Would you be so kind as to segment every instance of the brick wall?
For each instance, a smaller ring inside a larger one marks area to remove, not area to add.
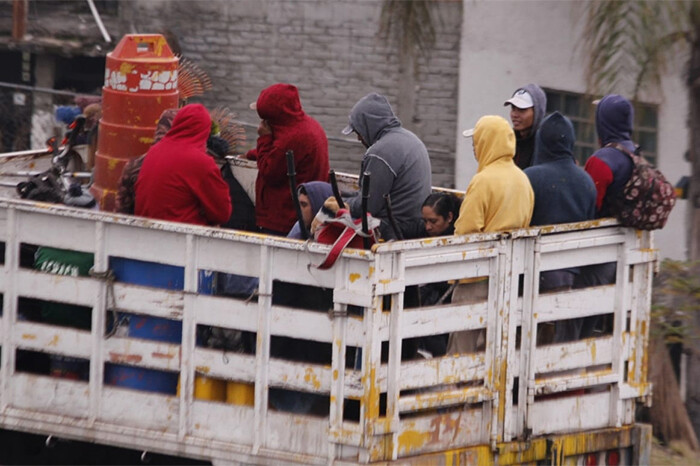
[[[352,105],[366,93],[374,91],[386,94],[396,111],[401,81],[406,78],[400,74],[396,43],[378,36],[381,0],[350,1],[330,0],[228,0],[190,1],[139,0],[121,7],[125,28],[147,33],[169,28],[178,38],[184,55],[203,67],[213,79],[214,91],[202,100],[208,106],[225,105],[238,113],[241,120],[257,124],[257,115],[247,107],[263,88],[276,82],[289,82],[299,86],[302,103],[307,113],[319,120],[329,135],[332,166],[340,171],[357,172],[363,151],[359,144],[340,134]],[[433,185],[453,186],[457,105],[459,49],[462,2],[435,2],[437,38],[434,50],[418,60],[414,114],[404,123],[415,131],[429,149],[433,168]]]

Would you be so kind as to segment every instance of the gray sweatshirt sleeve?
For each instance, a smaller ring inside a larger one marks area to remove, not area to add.
[[[368,212],[373,216],[379,218],[386,218],[384,194],[390,193],[396,176],[395,172],[383,158],[376,155],[368,154],[364,163],[363,172],[370,172],[370,186],[368,204]],[[361,217],[362,210],[361,208],[362,198],[361,194],[348,200],[350,207],[351,215],[356,218]]]

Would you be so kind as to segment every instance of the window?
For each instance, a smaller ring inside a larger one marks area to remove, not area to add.
[[[595,105],[591,102],[595,99],[580,94],[549,89],[545,89],[547,97],[547,113],[558,111],[568,117],[572,122],[575,130],[576,140],[574,151],[575,158],[582,167],[590,155],[599,148],[597,133],[595,127]],[[658,124],[657,119],[658,109],[656,105],[635,102],[635,116],[633,141],[641,146],[645,159],[656,165],[657,151],[657,136]]]

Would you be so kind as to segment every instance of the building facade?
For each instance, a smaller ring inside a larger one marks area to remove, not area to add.
[[[429,17],[422,17],[418,25],[433,27],[435,41],[425,50],[410,49],[407,54],[401,47],[402,39],[382,28],[383,0],[212,0],[205,2],[173,0],[94,1],[112,43],[107,43],[85,1],[28,2],[26,35],[22,41],[12,39],[13,2],[0,3],[0,52],[11,57],[17,72],[4,79],[26,85],[99,94],[100,61],[125,33],[164,33],[175,50],[208,72],[214,89],[199,99],[210,108],[225,106],[237,113],[240,120],[249,123],[249,140],[254,141],[258,117],[248,106],[263,88],[278,81],[298,85],[304,109],[321,123],[329,135],[331,163],[336,170],[356,173],[364,150],[354,138],[340,135],[352,106],[361,96],[373,91],[387,95],[405,126],[414,131],[425,143],[431,156],[434,185],[464,189],[476,170],[470,141],[460,135],[484,114],[508,115],[503,103],[516,88],[533,81],[547,90],[550,103],[548,110],[560,110],[576,121],[579,159],[583,160],[597,146],[590,101],[586,94],[580,42],[584,9],[575,2],[537,1],[436,0],[428,3]],[[641,95],[644,110],[638,119],[640,141],[672,183],[691,171],[684,157],[688,145],[686,92],[681,76],[683,66],[680,62],[664,80],[661,90]],[[681,260],[687,257],[686,201],[679,201],[666,228],[656,235],[663,256]],[[1,86],[3,114],[39,112],[50,112],[55,101],[36,91],[21,110],[12,97],[17,91]],[[628,88],[616,91],[629,97]]]

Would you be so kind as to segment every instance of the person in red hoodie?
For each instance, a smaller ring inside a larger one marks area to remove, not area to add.
[[[135,214],[143,217],[201,225],[218,225],[228,221],[232,211],[229,189],[212,157],[206,153],[206,143],[211,130],[211,119],[208,111],[200,104],[190,104],[179,110],[173,121],[172,127],[159,143],[151,147],[147,153],[136,183]]]
[[[324,130],[319,123],[304,112],[301,105],[297,88],[290,84],[279,83],[262,90],[257,100],[251,107],[256,110],[261,120],[258,130],[257,146],[246,154],[247,159],[257,160],[258,172],[256,183],[256,225],[262,232],[286,236],[297,220],[289,185],[287,174],[286,152],[291,149],[294,153],[297,185],[313,181],[328,181],[329,168],[328,141]]]

